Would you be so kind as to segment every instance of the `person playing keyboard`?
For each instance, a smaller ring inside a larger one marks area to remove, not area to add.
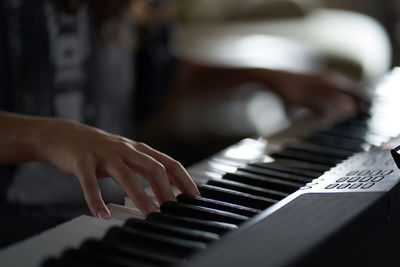
[[[84,198],[93,216],[106,219],[111,216],[103,198],[109,200],[121,195],[121,191],[102,177],[111,177],[133,201],[145,215],[159,208],[146,193],[142,186],[139,176],[147,178],[159,203],[169,200],[175,200],[171,185],[175,186],[185,194],[199,195],[196,185],[179,162],[143,143],[126,138],[132,133],[132,109],[135,83],[134,24],[130,7],[138,1],[86,1],[59,0],[35,2],[5,0],[0,7],[0,134],[0,176],[0,192],[1,208],[4,218],[1,229],[4,243],[16,241],[7,239],[10,229],[23,222],[27,234],[21,238],[43,229],[43,221],[47,218],[51,221],[63,206],[83,200],[79,190],[81,186]],[[256,80],[268,84],[290,104],[303,105],[323,114],[325,103],[341,109],[353,110],[359,100],[344,90],[357,87],[347,79],[326,75],[305,75],[267,70],[236,70],[186,64],[183,74],[205,72],[218,78],[215,87],[224,87],[224,77],[230,77],[228,86],[248,81]]]

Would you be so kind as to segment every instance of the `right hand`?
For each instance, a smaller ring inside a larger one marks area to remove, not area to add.
[[[81,185],[86,202],[94,216],[104,218],[110,218],[110,213],[102,199],[97,179],[103,177],[111,177],[120,185],[135,204],[145,215],[158,210],[157,206],[146,193],[142,187],[137,174],[149,180],[156,197],[160,203],[169,200],[176,200],[170,184],[175,185],[181,192],[193,195],[200,195],[195,184],[181,164],[168,156],[142,143],[133,141],[126,138],[108,133],[98,129],[81,124],[61,119],[48,119],[39,133],[42,141],[40,146],[42,159],[48,161],[60,169],[77,177]]]

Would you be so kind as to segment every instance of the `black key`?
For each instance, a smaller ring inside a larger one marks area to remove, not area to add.
[[[320,175],[324,174],[323,173],[331,168],[331,166],[328,166],[320,164],[302,161],[301,160],[289,159],[277,158],[279,159],[275,159],[274,163],[292,168],[297,168],[305,170],[307,170],[315,172],[320,172]]]
[[[332,128],[333,131],[340,131],[340,132],[345,134],[346,132],[352,134],[350,135],[359,136],[363,136],[363,135],[371,133],[367,125],[361,126],[349,123],[347,124],[338,124],[333,127]]]
[[[83,264],[82,266],[92,266],[107,267],[111,266],[120,267],[129,267],[133,266],[144,267],[153,267],[158,266],[153,264],[148,264],[138,261],[132,259],[128,260],[125,258],[119,257],[115,257],[105,254],[94,252],[89,252],[80,250],[70,249],[63,253],[61,260],[65,260],[67,261],[74,262],[72,266],[80,266],[79,264]]]
[[[252,195],[232,190],[203,184],[198,186],[199,191],[203,197],[214,199],[244,206],[256,209],[264,210],[268,207],[277,202],[277,200]]]
[[[209,208],[203,207],[172,201],[165,201],[160,207],[162,213],[170,214],[201,219],[209,220],[212,221],[216,221],[234,224],[239,224],[249,219],[249,217],[245,216],[239,215],[232,213]]]
[[[238,168],[238,170],[253,173],[258,174],[269,177],[273,177],[280,178],[286,180],[293,181],[301,183],[307,183],[312,181],[314,179],[311,177],[306,177],[293,174],[285,173],[280,171],[272,170],[251,166],[247,166],[242,168]]]
[[[271,154],[271,157],[276,158],[293,159],[308,162],[315,163],[323,165],[326,165],[328,168],[336,165],[342,161],[338,159],[326,156],[300,151],[295,150],[293,149],[287,148],[283,150],[282,151]]]
[[[259,213],[261,211],[259,210],[250,208],[234,204],[206,198],[189,195],[182,194],[177,196],[177,198],[178,202],[210,208],[229,212],[244,216],[251,217]]]
[[[149,232],[156,233],[193,241],[197,241],[207,243],[218,240],[219,236],[216,234],[202,231],[183,228],[166,224],[156,223],[158,222],[152,222],[131,218],[125,222],[125,227],[130,228],[149,231]]]
[[[353,120],[348,120],[340,123],[334,126],[339,128],[353,130],[353,129],[358,130],[362,130],[368,128],[368,121],[364,120],[351,119]]]
[[[345,129],[342,129],[338,127],[334,127],[322,133],[345,138],[350,139],[352,139],[363,142],[365,141],[365,137],[367,133],[367,130],[355,131],[349,131]]]
[[[276,178],[271,178],[256,174],[249,173],[241,171],[237,171],[233,173],[226,173],[223,177],[223,179],[231,180],[239,182],[246,184],[262,187],[267,189],[271,189],[282,192],[291,193],[297,190],[306,183],[300,183],[288,181]]]
[[[268,169],[275,170],[287,173],[295,174],[305,176],[303,177],[317,178],[321,176],[322,172],[316,171],[312,171],[310,170],[293,167],[281,165],[275,162],[265,163],[267,162],[260,162],[258,163],[250,163],[249,166],[251,166]]]
[[[366,143],[356,140],[350,140],[346,138],[343,138],[323,133],[316,133],[311,136],[311,137],[306,139],[308,142],[336,148],[351,150],[355,152],[359,152],[362,151],[362,144]]]
[[[107,257],[111,257],[124,258],[127,260],[133,260],[137,262],[145,263],[159,266],[160,265],[175,265],[183,261],[182,259],[177,257],[172,257],[155,253],[151,253],[139,247],[138,248],[134,248],[121,244],[115,244],[104,242],[105,241],[88,240],[83,243],[79,249],[83,251],[99,253],[103,255],[107,255]]]
[[[163,255],[167,255],[173,257],[183,258],[197,251],[206,249],[206,244],[201,242],[194,241],[190,241],[182,239],[152,233],[142,230],[130,229],[122,227],[120,228],[114,227],[109,230],[104,238],[104,241],[114,243],[120,243],[134,248],[138,248],[146,250],[150,253],[157,253]]]
[[[353,155],[355,153],[352,151],[328,147],[316,144],[313,144],[305,142],[300,142],[302,143],[288,145],[290,146],[287,147],[295,150],[302,151],[319,155],[323,155],[336,158],[340,160],[343,160]]]
[[[238,228],[236,225],[232,224],[225,223],[213,221],[207,221],[203,219],[197,219],[188,217],[171,215],[172,214],[151,213],[146,217],[146,221],[154,222],[158,222],[172,225],[195,230],[204,231],[221,235],[231,230],[234,230]]]
[[[225,179],[214,179],[208,181],[207,184],[232,190],[257,196],[258,196],[280,200],[289,195],[288,193],[282,192],[277,191],[249,185],[229,180]]]
[[[347,121],[336,124],[333,128],[353,132],[361,132],[366,130],[367,128],[368,130],[368,123],[367,121],[363,121],[351,120],[352,121]]]

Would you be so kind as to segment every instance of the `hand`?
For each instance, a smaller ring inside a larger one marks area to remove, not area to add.
[[[358,110],[362,102],[369,98],[358,83],[344,76],[333,73],[309,74],[300,74],[285,72],[276,72],[267,74],[273,76],[268,78],[268,83],[274,91],[282,97],[284,101],[291,105],[307,107],[312,111],[321,115],[327,115],[338,110],[342,112],[352,113]]]
[[[110,214],[102,199],[97,179],[103,177],[112,177],[123,189],[140,210],[145,214],[159,210],[142,187],[137,175],[138,174],[148,179],[159,202],[170,200],[176,200],[171,187],[171,183],[185,194],[200,195],[195,184],[180,163],[140,142],[136,142],[120,136],[107,133],[101,130],[81,124],[59,119],[48,119],[41,132],[43,158],[67,173],[71,173],[77,177],[81,185],[85,199],[93,215],[102,218],[109,218]]]

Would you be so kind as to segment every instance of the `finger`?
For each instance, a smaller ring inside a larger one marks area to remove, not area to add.
[[[129,152],[129,155],[125,157],[126,159],[124,162],[133,170],[149,180],[155,194],[155,195],[160,203],[167,201],[177,201],[173,193],[165,167],[159,162],[150,156],[142,152],[136,150],[132,148]]]
[[[354,113],[358,110],[358,104],[355,99],[348,95],[340,92],[333,92],[329,98],[329,100],[333,106],[334,106],[344,112],[349,114]]]
[[[365,88],[358,82],[344,75],[339,74],[335,73],[331,73],[330,75],[325,75],[324,78],[325,78],[327,83],[331,84],[334,88],[335,89],[359,101],[369,102],[371,97],[371,96]]]
[[[156,205],[146,193],[142,187],[139,179],[134,172],[130,169],[121,161],[114,160],[116,161],[110,161],[106,163],[106,167],[108,172],[122,187],[129,197],[142,212],[146,215],[152,212],[156,212],[158,209]]]
[[[315,96],[311,96],[307,101],[304,106],[307,108],[308,108],[315,114],[319,116],[326,116],[333,112],[334,109],[333,108],[331,104],[323,98],[320,98]]]
[[[96,217],[105,219],[109,219],[111,216],[110,212],[106,206],[101,196],[101,192],[98,185],[96,176],[94,170],[86,166],[84,166],[79,169],[77,176],[80,182],[86,202],[92,214]]]
[[[171,181],[182,193],[200,196],[200,192],[199,192],[195,183],[191,178],[185,169],[180,163],[168,156],[152,148],[145,144],[141,143],[136,143],[135,148],[149,155],[158,161],[163,164],[169,174],[169,177]]]

